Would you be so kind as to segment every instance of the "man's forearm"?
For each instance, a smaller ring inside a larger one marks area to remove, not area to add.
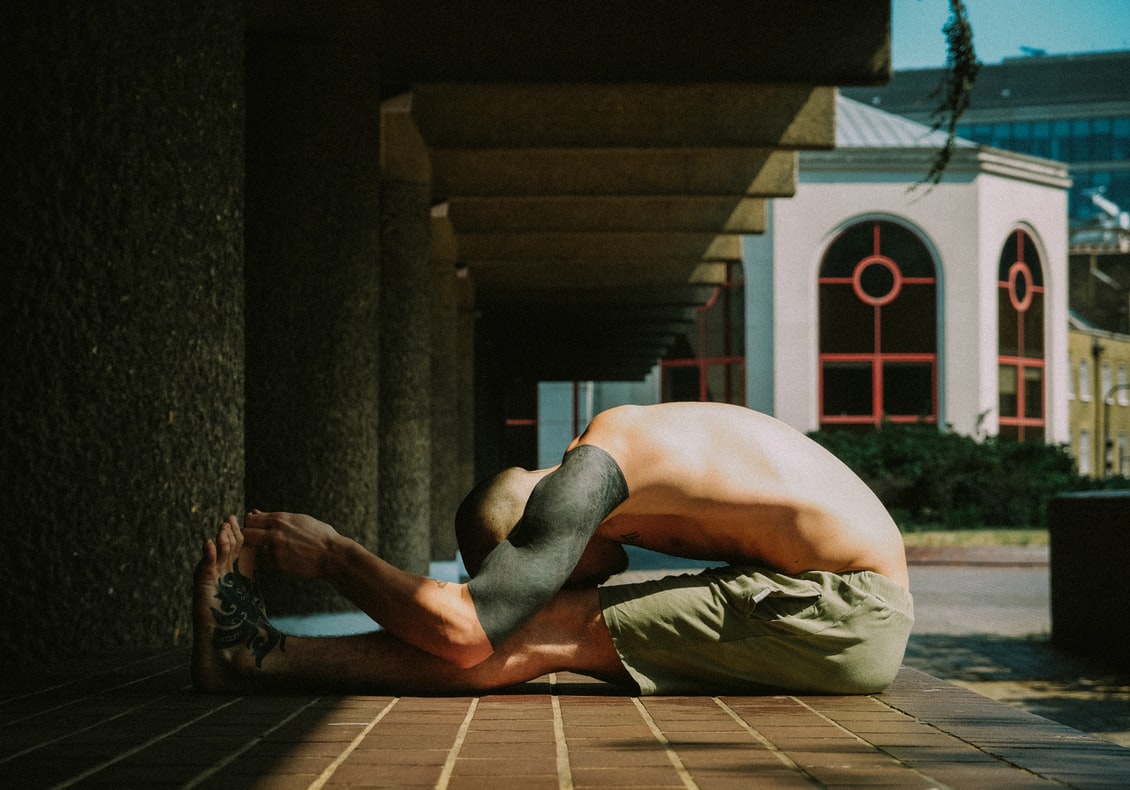
[[[493,651],[486,634],[480,624],[466,585],[439,581],[403,571],[369,552],[353,540],[342,538],[327,553],[322,565],[323,578],[389,632],[411,645],[462,667],[472,666],[486,659]]]

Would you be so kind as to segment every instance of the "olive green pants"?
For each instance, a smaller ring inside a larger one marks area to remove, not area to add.
[[[732,566],[638,583],[601,587],[600,594],[605,621],[621,659],[643,694],[692,694],[790,692],[853,694],[878,692],[887,686],[899,670],[913,622],[913,601],[908,591],[886,577],[867,571],[836,573],[813,571],[790,576],[760,567]]]

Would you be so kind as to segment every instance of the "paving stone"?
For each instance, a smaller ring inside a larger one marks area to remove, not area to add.
[[[453,698],[366,696],[281,696],[234,698],[186,692],[187,655],[181,650],[114,666],[104,660],[29,687],[4,678],[8,696],[0,698],[0,787],[39,788],[70,781],[89,787],[308,788],[316,781],[324,787],[435,787],[443,790],[636,787],[726,790],[732,788],[991,787],[995,790],[1038,787],[1123,788],[1130,773],[1130,749],[974,692],[992,683],[997,693],[1043,700],[1059,716],[1076,702],[1101,701],[1112,706],[1089,711],[1096,727],[1129,715],[1130,683],[1117,675],[1051,675],[1052,667],[1077,671],[1046,651],[1046,634],[967,633],[1008,619],[1008,612],[1031,605],[1021,593],[1025,587],[1039,589],[1039,568],[986,567],[988,590],[974,591],[975,572],[933,566],[912,571],[923,591],[918,604],[927,628],[913,636],[907,663],[937,662],[940,671],[927,673],[908,666],[886,693],[868,696],[750,696],[633,698],[621,690],[573,674],[554,675],[505,693]],[[929,615],[929,605],[944,605],[946,590],[957,590],[949,614]],[[942,670],[956,673],[957,684],[938,677]]]

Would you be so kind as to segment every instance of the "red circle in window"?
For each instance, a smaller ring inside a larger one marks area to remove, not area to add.
[[[1008,292],[1012,306],[1018,313],[1026,312],[1030,306],[1033,298],[1033,279],[1031,271],[1025,262],[1017,261],[1009,268],[1008,283]]]
[[[853,272],[852,283],[854,292],[861,301],[876,306],[880,306],[890,303],[900,294],[902,283],[902,275],[897,263],[883,255],[872,255],[860,260]]]

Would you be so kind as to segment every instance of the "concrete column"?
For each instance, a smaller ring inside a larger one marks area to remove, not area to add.
[[[432,278],[429,261],[430,189],[426,152],[401,102],[386,102],[382,144],[382,197],[380,218],[382,265],[380,353],[382,374],[379,431],[380,453],[380,553],[385,560],[409,572],[426,573],[431,557],[431,408],[430,293]]]
[[[458,551],[453,526],[454,512],[466,491],[460,487],[461,480],[458,473],[459,451],[459,408],[460,394],[458,388],[459,366],[457,283],[457,253],[454,232],[443,207],[432,210],[430,255],[431,275],[431,371],[432,415],[431,556],[433,560],[452,560]]]
[[[243,30],[242,5],[214,0],[184,6],[128,0],[113,4],[20,3],[7,7],[0,35],[5,77],[0,109],[7,132],[0,150],[4,211],[0,213],[0,371],[0,490],[5,498],[0,514],[0,631],[4,636],[0,670],[59,664],[76,655],[183,646],[191,641],[189,590],[201,544],[225,515],[243,507]]]
[[[247,196],[246,271],[247,293],[247,506],[310,513],[371,548],[377,548],[378,416],[380,102],[378,73],[371,48],[352,47],[344,42],[251,31],[247,51]],[[324,585],[267,579],[267,599],[274,613],[343,608],[346,603]]]
[[[456,269],[456,387],[458,395],[457,412],[457,488],[462,492],[469,491],[476,481],[475,380],[475,345],[476,323],[475,291],[468,267],[462,266]]]

